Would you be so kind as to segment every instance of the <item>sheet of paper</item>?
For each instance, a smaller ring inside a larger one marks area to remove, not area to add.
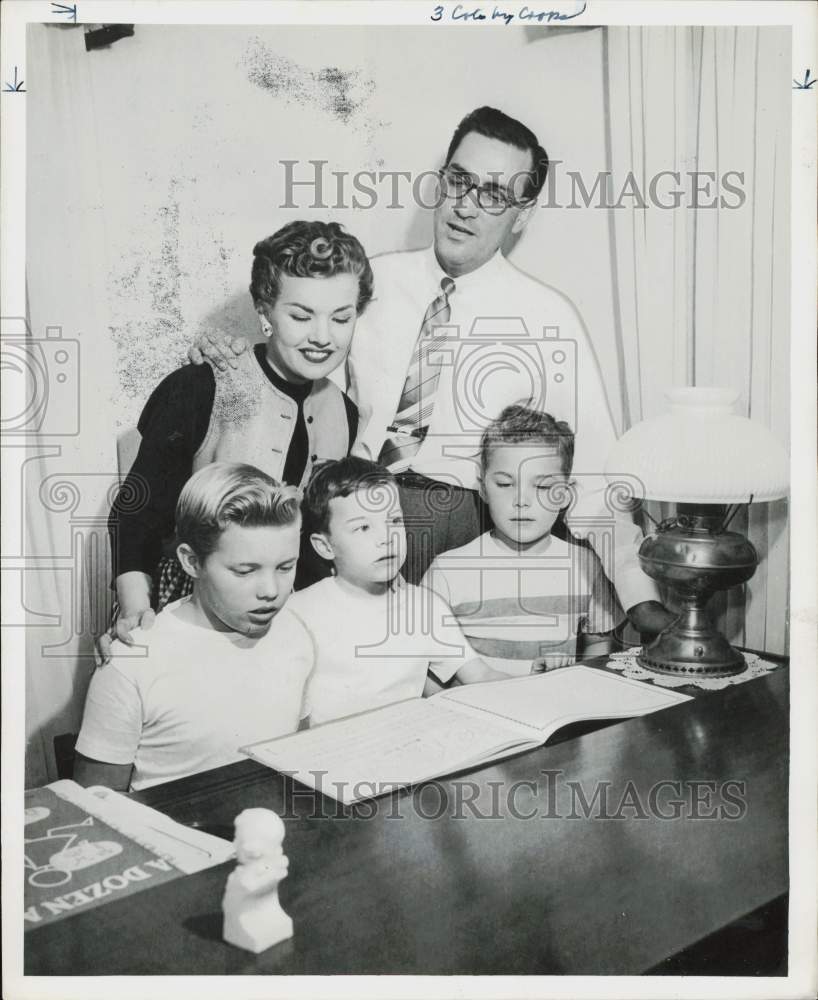
[[[340,801],[350,802],[387,793],[395,788],[445,774],[491,759],[493,754],[515,746],[536,745],[537,739],[528,740],[518,727],[490,717],[477,718],[435,700],[414,699],[396,703],[374,712],[357,715],[290,736],[241,748],[244,753],[277,770],[293,775],[303,782]]]
[[[489,713],[499,721],[504,720],[533,727],[540,733],[542,741],[562,726],[576,721],[607,718],[624,718],[645,714],[689,700],[689,696],[581,665],[575,665],[543,674],[521,677],[502,682],[467,685],[440,693],[431,702],[454,703],[463,708],[479,709],[478,717]]]

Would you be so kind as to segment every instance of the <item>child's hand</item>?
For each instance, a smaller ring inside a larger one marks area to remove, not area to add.
[[[205,333],[200,335],[188,351],[188,360],[192,363],[197,365],[209,360],[221,371],[226,371],[228,366],[238,368],[237,358],[246,351],[249,342],[243,337],[222,337],[209,333]]]
[[[571,665],[575,662],[576,657],[572,654],[566,653],[556,653],[554,654],[547,654],[532,661],[531,672],[533,674],[543,673]]]

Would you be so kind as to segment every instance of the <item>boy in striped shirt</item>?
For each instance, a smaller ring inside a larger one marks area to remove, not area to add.
[[[553,533],[561,511],[570,501],[574,436],[568,424],[525,405],[516,404],[505,408],[498,418],[488,426],[482,438],[480,488],[494,527],[468,544],[437,556],[422,582],[449,603],[459,627],[479,657],[495,669],[515,677],[576,663],[578,658],[610,652],[612,631],[625,617],[595,552],[589,545],[577,541],[560,525],[560,538]]]

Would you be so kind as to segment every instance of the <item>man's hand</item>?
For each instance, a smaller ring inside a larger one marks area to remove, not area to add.
[[[531,670],[532,674],[544,673],[564,667],[572,665],[576,662],[576,656],[568,653],[556,653],[554,654],[546,654],[532,661]]]
[[[644,601],[634,606],[627,611],[627,616],[631,623],[640,633],[643,644],[650,641],[667,628],[677,619],[678,615],[670,611],[657,601]]]
[[[208,360],[220,371],[226,371],[228,367],[237,368],[238,364],[237,358],[243,354],[249,346],[246,337],[221,337],[215,334],[206,333],[200,335],[188,351],[188,360],[195,365],[201,364]]]

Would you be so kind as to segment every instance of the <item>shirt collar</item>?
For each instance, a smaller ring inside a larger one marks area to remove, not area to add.
[[[465,292],[480,285],[498,269],[502,267],[505,259],[499,248],[494,255],[477,269],[461,276],[452,278],[458,291]],[[435,254],[434,245],[427,249],[427,262],[430,275],[435,285],[439,288],[441,280],[446,274],[440,265]]]

